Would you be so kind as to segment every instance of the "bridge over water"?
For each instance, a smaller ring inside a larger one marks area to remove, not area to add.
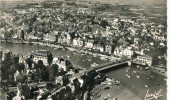
[[[102,65],[100,65],[94,68],[94,70],[96,70],[98,72],[102,72],[109,71],[114,69],[118,69],[124,67],[128,67],[126,66],[131,65],[131,61],[127,60],[128,61],[119,62],[115,63],[115,62],[106,63]]]

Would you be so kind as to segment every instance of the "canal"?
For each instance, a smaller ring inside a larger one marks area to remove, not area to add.
[[[136,68],[130,67],[124,67],[124,68],[113,70],[109,72],[105,73],[110,77],[120,81],[122,85],[128,89],[132,92],[138,97],[144,100],[147,90],[148,90],[152,93],[156,92],[154,91],[159,91],[160,89],[162,90],[161,94],[164,95],[156,100],[168,100],[166,99],[167,87],[165,77],[152,72],[148,70],[149,71],[144,70],[140,70]],[[102,60],[98,57],[94,57],[91,55],[84,55],[76,53],[73,53],[67,50],[55,50],[54,48],[50,47],[45,47],[37,45],[19,44],[15,44],[1,43],[1,45],[0,46],[3,51],[8,49],[13,52],[13,53],[18,54],[28,55],[28,52],[34,51],[38,49],[43,49],[51,51],[53,53],[54,57],[62,57],[66,59],[68,59],[76,66],[86,68],[88,69],[93,62],[94,64],[94,62],[98,64],[106,63],[107,61]],[[130,78],[128,77],[127,76],[127,75],[131,77]],[[152,99],[155,100],[157,99]],[[89,60],[90,59],[92,60]]]

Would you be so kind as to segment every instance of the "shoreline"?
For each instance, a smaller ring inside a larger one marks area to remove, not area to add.
[[[104,56],[108,58],[112,56],[110,54],[110,56],[106,54],[102,54],[94,52],[91,52],[83,49],[83,48],[79,50],[80,49],[76,49],[76,47],[72,47],[67,45],[56,44],[48,43],[44,43],[40,41],[38,42],[31,42],[32,44],[33,45],[46,46],[54,48],[60,48],[61,47],[66,49],[70,51],[74,51],[73,52],[75,51],[79,53],[85,53],[91,55],[95,54],[96,55],[101,57]],[[20,41],[20,43],[18,39],[18,42],[14,42],[12,39],[12,41],[10,40],[9,42],[5,42],[5,40],[3,39],[1,39],[1,43],[6,43],[21,44],[29,44],[29,41],[28,40]],[[65,46],[67,47],[64,47]]]

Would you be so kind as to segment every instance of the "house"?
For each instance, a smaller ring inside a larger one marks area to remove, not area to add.
[[[166,40],[164,36],[165,35],[154,35],[153,39],[157,41],[162,41],[162,42]]]
[[[64,59],[62,58],[54,58],[53,60],[53,64],[57,64],[59,67],[59,69],[64,69],[62,70],[67,71],[67,67]]]
[[[107,40],[103,39],[103,43],[106,43],[104,45],[104,49],[105,53],[110,54],[112,53],[112,48],[113,44],[112,39],[108,38],[107,38]]]
[[[93,47],[94,40],[90,39],[89,38],[86,42],[85,40],[85,48],[92,49]]]
[[[74,37],[72,45],[76,47],[78,44],[78,40],[79,39],[75,38]]]
[[[105,52],[109,54],[113,53],[112,52],[112,46],[110,45],[105,45]]]
[[[55,82],[56,84],[60,83],[63,87],[63,76],[58,76],[59,77],[56,77]]]
[[[124,56],[128,58],[132,58],[132,57],[134,54],[133,48],[131,47],[117,47],[114,51],[114,55],[121,57]]]
[[[34,41],[35,40],[41,40],[43,37],[43,35],[39,36],[41,35],[35,35],[34,33],[30,33],[27,37],[27,39]]]
[[[132,49],[132,47],[127,47],[129,48],[125,48],[122,53],[123,55],[129,58],[131,58],[133,56],[134,52]]]
[[[141,55],[137,56],[137,57],[133,62],[137,64],[144,65],[146,65],[151,66],[152,64],[152,57],[145,55]]]
[[[84,40],[80,38],[74,38],[73,41],[73,46],[76,47],[83,47],[84,45]]]
[[[64,37],[60,36],[58,36],[58,41],[56,42],[63,44],[64,42]]]
[[[46,34],[45,36],[44,34],[43,40],[45,41],[52,42],[56,42],[57,38],[56,40],[57,36],[53,34]]]
[[[141,39],[139,38],[134,38],[134,44],[137,45],[141,43]]]
[[[69,46],[71,42],[71,38],[70,34],[67,34],[66,37],[66,42]]]
[[[103,44],[99,43],[97,43],[93,45],[93,49],[101,52],[104,52],[104,48]]]

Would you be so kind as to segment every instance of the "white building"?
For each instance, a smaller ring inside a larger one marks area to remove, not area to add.
[[[117,47],[114,52],[114,56],[115,55],[120,57],[125,56],[128,58],[131,58],[133,56],[134,52],[132,48],[133,47],[122,48],[124,47],[118,47],[120,48]]]
[[[48,34],[44,35],[43,39],[44,41],[55,42],[56,40],[56,35],[51,34]]]
[[[133,56],[134,52],[132,49],[132,47],[127,47],[129,48],[125,48],[123,51],[123,55],[129,58],[131,58]]]
[[[110,45],[106,45],[105,48],[105,52],[111,54],[112,52],[112,46]]]
[[[84,41],[83,40],[79,38],[75,38],[74,40],[73,38],[73,46],[78,47],[82,47],[84,45]]]
[[[137,56],[137,57],[134,61],[134,63],[138,64],[151,66],[152,64],[152,57],[146,55],[144,56]]]
[[[162,35],[154,35],[153,39],[157,41],[165,41],[166,40],[164,36]]]
[[[85,43],[85,48],[89,48],[89,49],[93,48],[93,46],[94,40],[87,40]]]
[[[47,56],[48,52],[49,54],[50,52],[46,50],[36,50],[33,54],[34,58],[33,59],[36,63],[40,60],[42,60],[44,65],[48,65]]]
[[[64,59],[62,61],[61,58],[59,58],[55,57],[54,59],[53,57],[53,64],[57,64],[59,68],[60,69],[64,69],[62,70],[67,71],[67,68],[66,63]]]

